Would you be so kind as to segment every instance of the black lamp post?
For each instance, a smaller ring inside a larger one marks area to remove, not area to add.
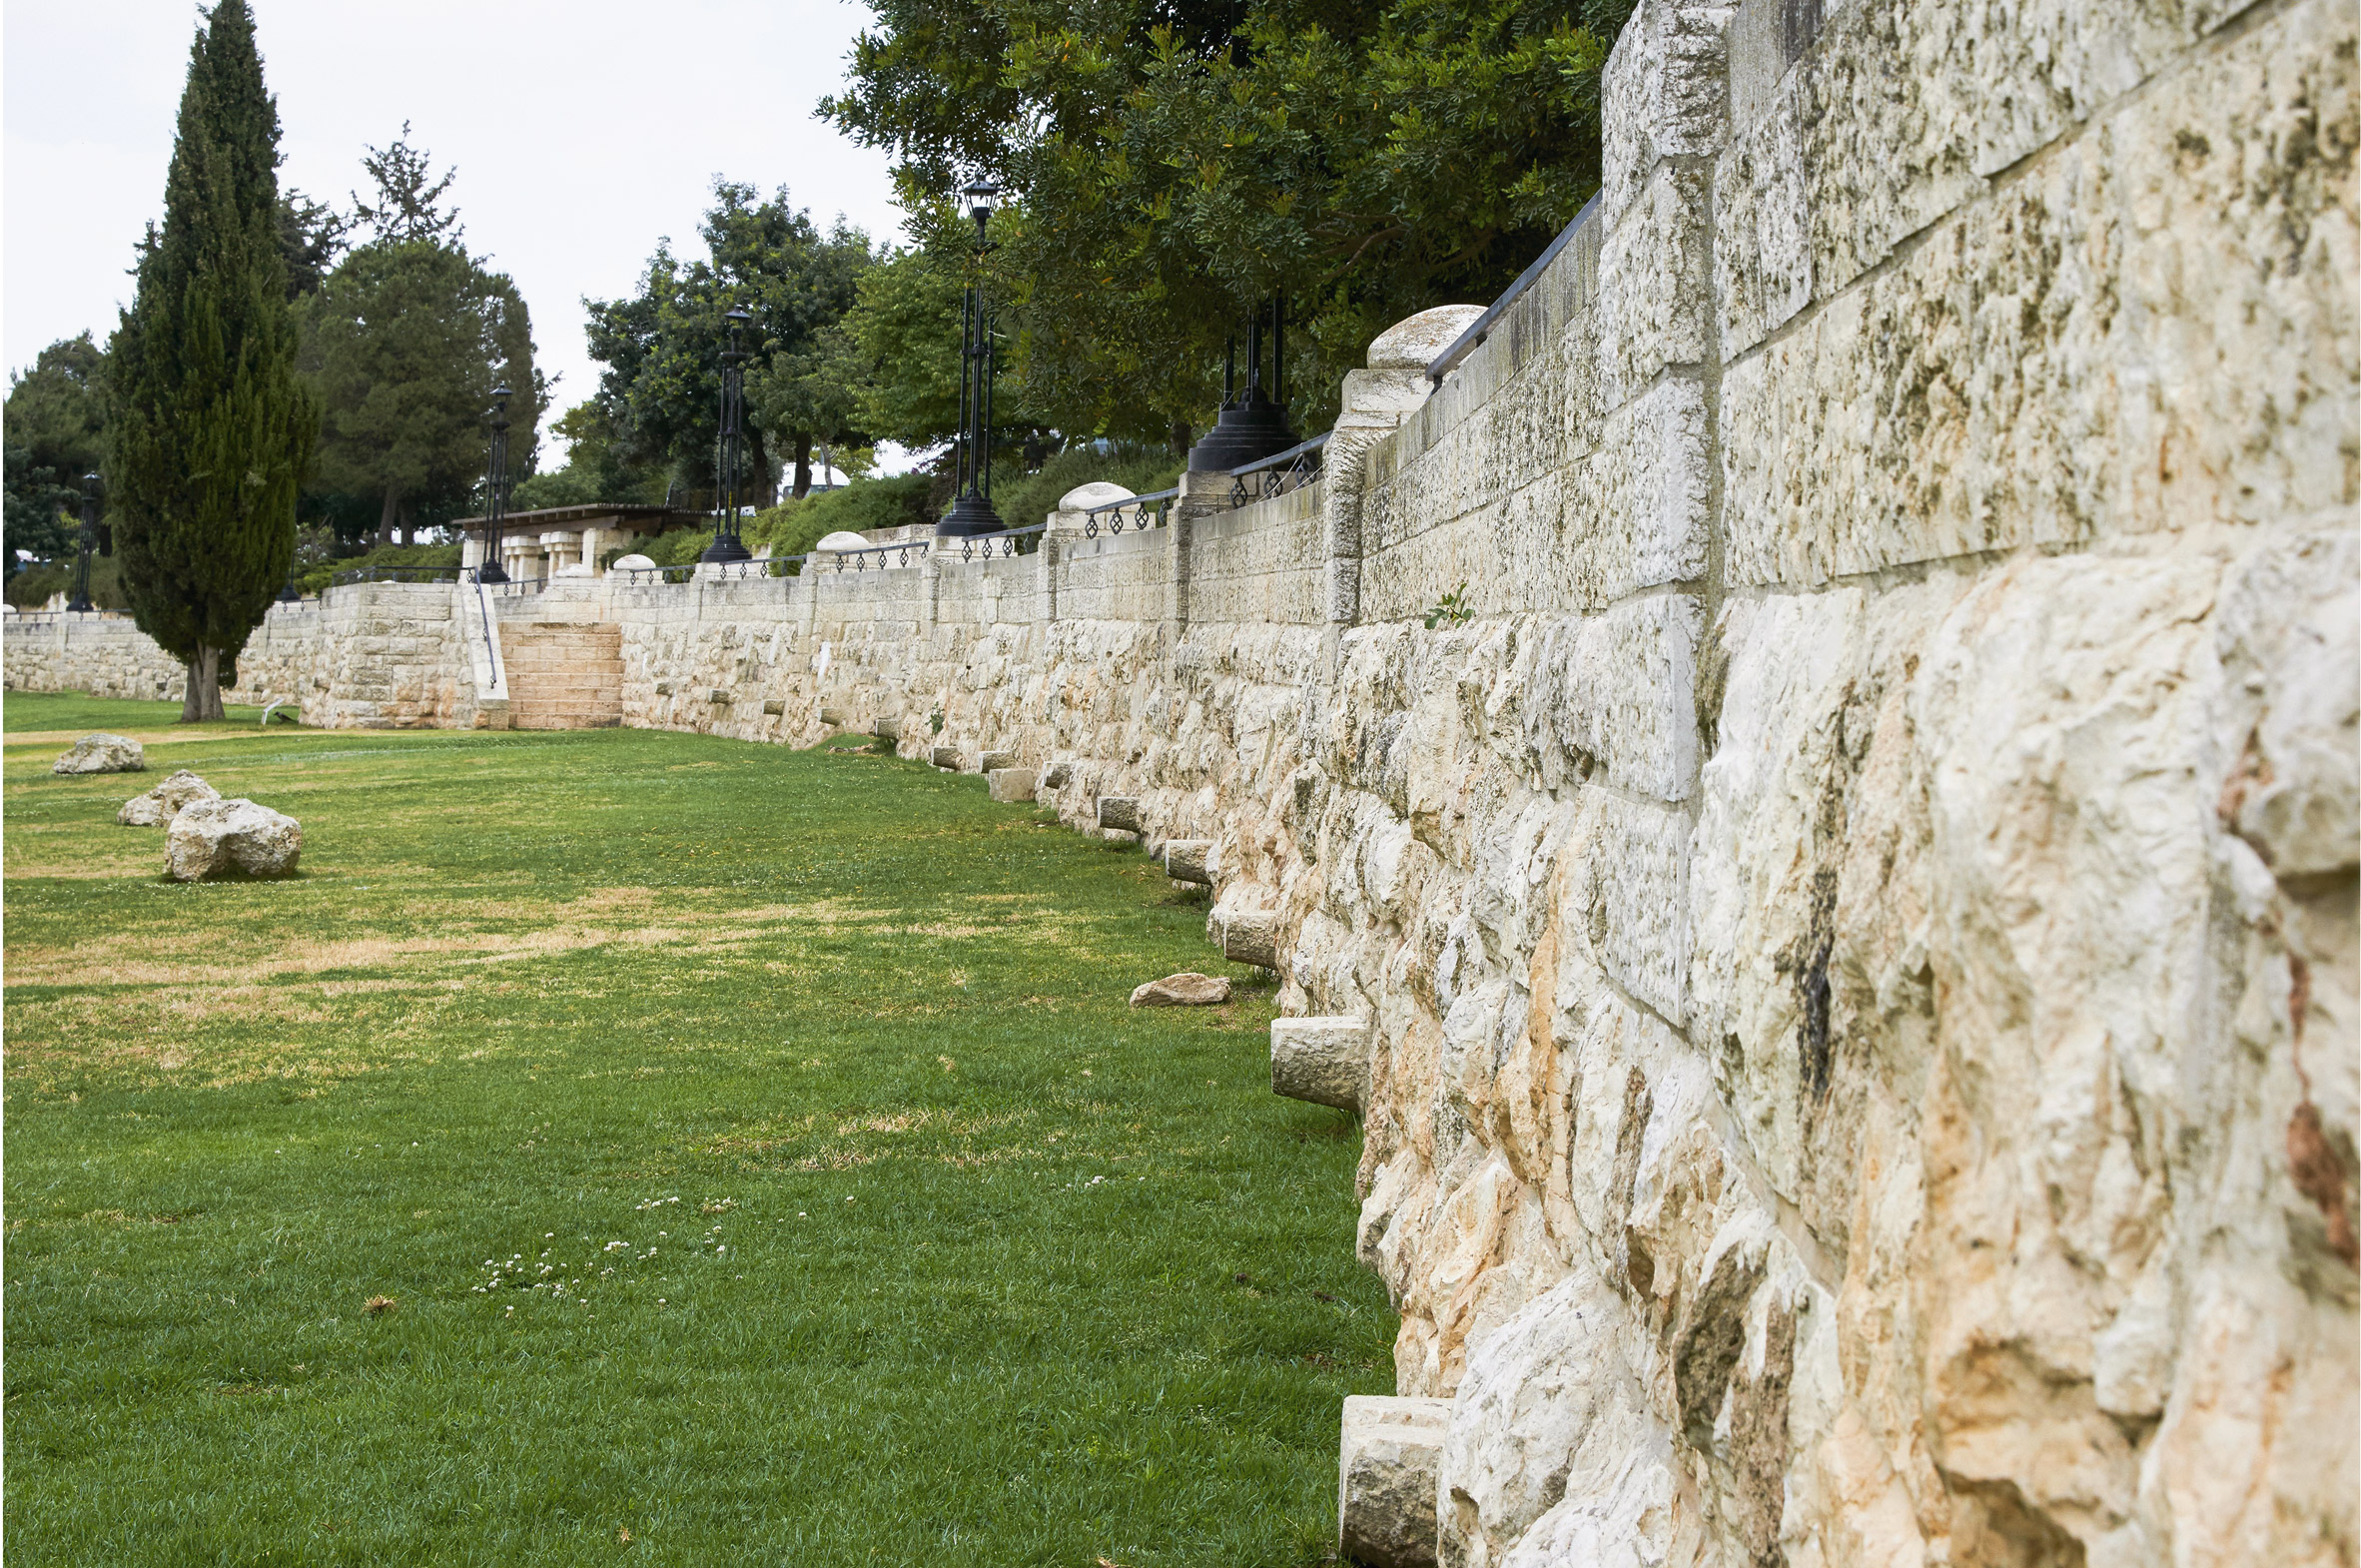
[[[962,190],[962,203],[977,227],[977,266],[963,304],[961,425],[958,440],[958,492],[950,509],[938,523],[938,536],[965,536],[997,532],[1006,526],[991,503],[992,403],[996,365],[991,318],[984,293],[982,259],[991,250],[986,231],[999,191],[988,179],[980,178]]]
[[[79,549],[73,588],[67,607],[71,611],[88,612],[94,609],[90,588],[93,555],[96,546],[99,509],[100,479],[96,472],[83,475],[80,512]]]
[[[1246,387],[1241,394],[1236,386],[1236,338],[1231,336],[1225,369],[1224,400],[1213,429],[1190,450],[1187,467],[1195,471],[1223,471],[1279,453],[1298,443],[1298,438],[1287,426],[1282,378],[1284,331],[1284,301],[1275,296],[1249,320]],[[1267,392],[1262,372],[1266,326],[1270,349],[1270,374]]]
[[[746,357],[741,345],[741,330],[753,317],[742,308],[734,308],[724,315],[728,324],[728,345],[724,353],[721,383],[716,498],[718,512],[713,540],[700,556],[703,562],[726,563],[749,560],[752,556],[741,540],[739,528],[743,458],[742,415],[742,364]]]
[[[505,404],[512,392],[503,384],[493,389],[487,472],[487,495],[483,558],[476,569],[476,581],[487,584],[505,583],[510,580],[497,559],[507,500],[507,432],[510,424],[505,415]]]

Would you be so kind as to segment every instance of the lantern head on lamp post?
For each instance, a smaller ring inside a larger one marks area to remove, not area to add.
[[[509,426],[504,407],[512,392],[504,385],[493,388],[486,488],[487,493],[483,556],[476,570],[476,581],[486,584],[504,583],[510,580],[499,562],[499,547],[507,500],[507,433]]]
[[[99,510],[100,478],[96,472],[83,475],[77,562],[72,591],[67,607],[71,611],[88,612],[94,609],[90,588],[93,555],[96,545]]]
[[[977,247],[974,277],[963,301],[961,420],[957,444],[957,492],[952,507],[938,523],[938,536],[968,536],[1001,531],[1005,525],[991,503],[991,462],[994,386],[997,368],[992,319],[984,293],[983,258],[991,249],[987,228],[1000,192],[988,178],[979,177],[960,192],[962,208],[977,225]]]
[[[725,313],[729,339],[723,356],[716,479],[717,518],[713,540],[699,557],[704,562],[727,563],[749,560],[752,556],[741,540],[739,528],[743,463],[742,410],[743,362],[745,357],[740,334],[753,317],[741,307]]]

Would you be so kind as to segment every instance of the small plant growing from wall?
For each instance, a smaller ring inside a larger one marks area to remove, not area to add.
[[[942,732],[945,724],[945,717],[941,711],[937,710],[930,715],[930,733],[935,736],[939,736]]]
[[[1468,597],[1468,583],[1463,580],[1455,589],[1447,593],[1425,613],[1424,624],[1429,629],[1457,627],[1473,619],[1474,611]]]

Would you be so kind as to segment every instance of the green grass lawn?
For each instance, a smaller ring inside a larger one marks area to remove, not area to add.
[[[1331,1553],[1338,1407],[1345,1393],[1388,1391],[1393,1314],[1352,1255],[1353,1122],[1268,1093],[1266,983],[1223,1009],[1130,1013],[1130,986],[1173,969],[1214,969],[1201,899],[1179,895],[1145,859],[987,800],[982,782],[892,760],[624,730],[553,734],[219,731],[155,750],[147,776],[52,778],[55,743],[16,737],[91,726],[150,733],[174,705],[6,697],[6,1548],[13,1563],[385,1563],[1173,1564],[1313,1563]],[[118,803],[176,765],[303,819],[303,876],[289,883],[176,886],[161,879],[163,831],[116,826]]]

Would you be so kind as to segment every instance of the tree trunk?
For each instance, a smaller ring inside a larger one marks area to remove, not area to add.
[[[224,713],[219,684],[220,650],[201,644],[196,656],[187,662],[187,679],[181,723],[223,722]]]
[[[379,527],[375,543],[381,546],[391,546],[394,541],[394,531],[399,515],[399,501],[397,492],[390,486],[384,494]]]
[[[1185,458],[1192,443],[1192,430],[1190,424],[1185,421],[1175,421],[1172,427],[1170,438],[1170,449],[1172,454],[1179,457]]]
[[[811,435],[799,433],[795,439],[795,455],[793,497],[800,500],[808,495],[812,483],[811,458],[813,443]]]

